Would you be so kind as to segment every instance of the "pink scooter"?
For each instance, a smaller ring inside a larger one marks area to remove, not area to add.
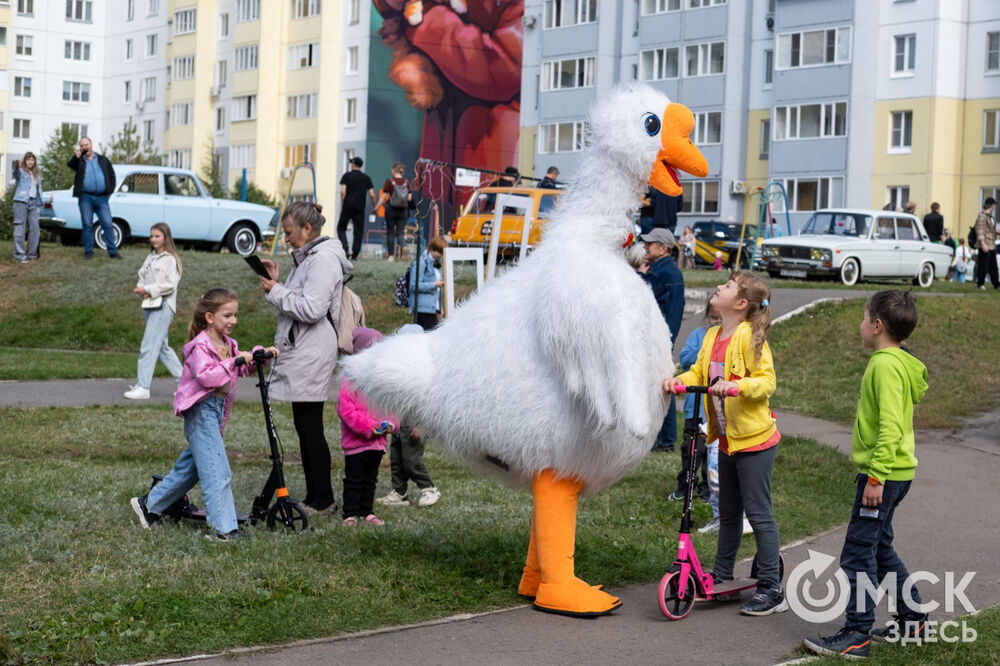
[[[661,612],[670,620],[681,620],[691,612],[696,599],[711,601],[730,601],[738,599],[743,591],[756,587],[758,568],[756,554],[751,565],[750,578],[737,579],[716,585],[710,573],[703,570],[690,537],[691,521],[690,511],[697,466],[696,450],[697,432],[685,444],[690,449],[689,464],[686,474],[687,481],[679,534],[677,558],[660,582],[658,594],[658,601]],[[709,392],[709,386],[675,386],[677,393],[693,393],[697,395],[693,418],[698,421],[702,401],[701,396]],[[779,559],[779,579],[783,579],[784,569],[783,557]],[[729,389],[728,396],[738,396],[738,389]]]

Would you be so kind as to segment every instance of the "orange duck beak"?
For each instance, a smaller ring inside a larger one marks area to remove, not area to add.
[[[649,184],[661,192],[670,196],[678,196],[682,194],[682,189],[679,181],[678,170],[700,177],[705,177],[708,173],[707,160],[690,139],[690,135],[694,128],[695,122],[692,112],[681,104],[671,103],[664,109],[661,133],[661,147],[650,175]]]

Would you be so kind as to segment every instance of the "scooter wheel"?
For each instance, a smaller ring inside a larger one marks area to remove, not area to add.
[[[292,501],[279,501],[269,510],[266,519],[266,523],[269,529],[273,531],[277,530],[280,525],[292,531],[305,531],[308,527],[308,516],[302,503],[293,499]]]
[[[670,620],[681,620],[689,614],[694,606],[696,594],[696,587],[694,577],[689,575],[684,585],[683,599],[679,597],[680,579],[680,571],[666,573],[661,580],[659,587],[658,601],[661,612]]]

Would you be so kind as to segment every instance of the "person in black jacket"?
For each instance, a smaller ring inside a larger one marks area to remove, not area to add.
[[[94,246],[93,215],[97,214],[99,223],[104,236],[109,257],[113,259],[122,259],[116,246],[109,201],[109,196],[116,188],[116,177],[110,161],[104,156],[94,152],[90,137],[82,137],[79,141],[79,148],[66,165],[76,173],[73,189],[73,196],[77,198],[81,217],[84,252],[85,259],[92,259]]]
[[[943,242],[943,234],[944,228],[943,221],[943,217],[939,212],[940,207],[939,203],[935,202],[931,204],[931,212],[926,215],[923,220],[923,224],[931,242]]]

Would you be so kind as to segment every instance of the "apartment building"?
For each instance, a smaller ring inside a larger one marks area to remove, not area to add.
[[[10,51],[9,44],[13,34],[9,29],[11,9],[9,2],[0,2],[0,183],[5,183],[9,180],[6,153],[9,119],[8,98],[9,94],[8,85],[8,73],[10,66]]]
[[[757,219],[758,208],[746,195],[754,187],[777,181],[785,187],[792,229],[802,225],[812,210],[826,206],[878,207],[916,201],[918,212],[927,212],[932,201],[938,201],[952,230],[967,227],[981,201],[1000,187],[1000,70],[1000,19],[991,0],[955,3],[944,0],[733,0],[646,0],[606,3],[595,0],[525,0],[521,172],[538,173],[553,164],[571,178],[584,143],[586,108],[615,84],[641,79],[691,108],[697,120],[693,137],[710,162],[707,179],[684,178],[685,206],[680,223],[697,219]]]

